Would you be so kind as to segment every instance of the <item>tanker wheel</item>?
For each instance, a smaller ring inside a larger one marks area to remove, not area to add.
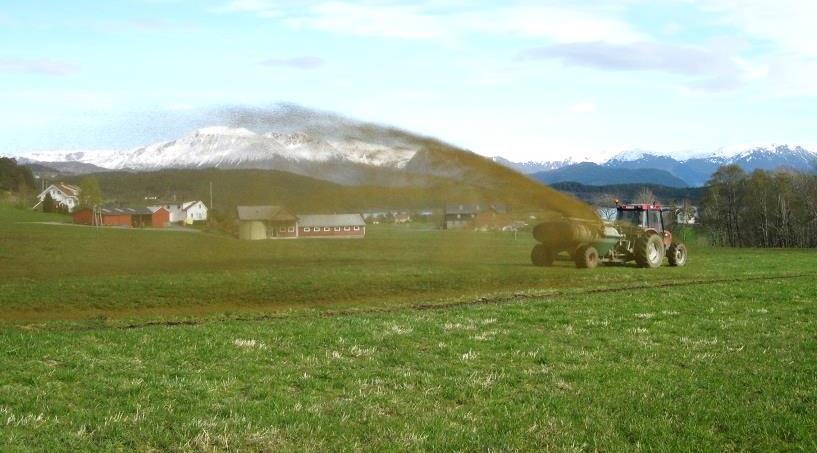
[[[592,269],[598,266],[599,260],[599,256],[597,250],[593,247],[589,245],[581,245],[576,251],[574,257],[575,263],[577,268],[583,268]]]
[[[684,266],[687,262],[688,255],[687,250],[684,244],[680,243],[672,243],[667,251],[667,256],[670,266],[680,267]]]
[[[552,249],[548,247],[543,244],[538,244],[534,246],[531,252],[531,259],[532,263],[536,266],[544,267],[548,266],[552,266],[554,259],[554,253]]]
[[[656,268],[661,265],[665,252],[663,243],[660,236],[656,234],[639,237],[636,241],[634,249],[634,257],[636,262],[639,267],[648,268]]]

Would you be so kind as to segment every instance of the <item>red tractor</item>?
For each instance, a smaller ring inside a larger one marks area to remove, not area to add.
[[[531,252],[531,260],[535,266],[551,266],[558,252],[567,252],[579,268],[594,268],[600,263],[623,263],[634,261],[639,267],[650,268],[660,267],[665,256],[670,266],[684,266],[687,261],[687,251],[684,244],[674,241],[667,220],[673,212],[656,204],[617,204],[617,216],[615,221],[600,225],[578,221],[545,222],[534,227],[533,234],[538,243]]]

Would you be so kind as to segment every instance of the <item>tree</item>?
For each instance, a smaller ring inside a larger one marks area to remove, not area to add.
[[[14,192],[26,191],[35,187],[35,183],[33,175],[31,171],[28,167],[18,165],[16,159],[10,158],[0,157],[0,190],[6,190]]]
[[[657,202],[654,192],[650,188],[646,187],[641,187],[639,194],[636,199],[636,203],[641,204],[652,204]]]
[[[734,247],[743,246],[740,221],[740,211],[743,203],[746,174],[738,165],[733,164],[720,167],[712,176],[708,182],[709,190],[706,197],[712,209],[708,210],[709,219],[715,229],[719,231],[719,236],[725,239],[728,245]]]
[[[50,193],[46,193],[42,203],[42,208],[43,212],[48,213],[52,213],[57,211],[57,207],[55,202],[51,196]]]
[[[97,179],[93,177],[85,177],[80,182],[79,186],[80,190],[79,199],[79,207],[94,207],[100,205],[102,202],[102,196]]]
[[[734,246],[773,247],[817,247],[817,175],[781,170],[773,172],[758,170],[747,176],[743,171],[735,166],[726,166],[718,170],[709,181],[709,186],[703,202],[704,222],[715,244]]]

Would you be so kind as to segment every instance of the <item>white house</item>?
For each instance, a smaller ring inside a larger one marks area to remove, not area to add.
[[[56,206],[64,208],[71,212],[79,205],[79,198],[80,188],[76,186],[63,183],[59,183],[50,185],[37,196],[39,202],[32,208],[34,209],[39,208],[45,199],[47,194],[50,194],[55,203]]]
[[[152,205],[147,207],[153,212],[161,208],[166,209],[170,214],[169,221],[172,223],[181,223],[190,224],[201,221],[207,221],[208,209],[204,202],[200,201],[186,201],[181,203],[175,202],[168,202],[161,204]]]
[[[182,203],[182,210],[185,214],[185,223],[190,224],[197,222],[206,221],[208,217],[208,207],[200,200],[196,201],[190,201]]]
[[[169,222],[174,223],[179,223],[185,221],[185,215],[182,209],[182,203],[172,202],[168,202],[161,204],[151,205],[147,207],[152,213],[159,209],[163,208],[169,212]]]

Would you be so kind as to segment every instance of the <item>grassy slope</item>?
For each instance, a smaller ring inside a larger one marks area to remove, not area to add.
[[[0,345],[0,449],[250,449],[359,447],[372,449],[441,448],[597,449],[614,450],[649,447],[672,450],[816,448],[817,414],[817,317],[813,251],[725,250],[693,249],[690,267],[680,269],[603,268],[584,273],[566,265],[546,270],[526,265],[530,239],[503,235],[376,229],[364,241],[297,241],[250,243],[201,234],[113,230],[15,223],[45,220],[41,215],[0,209]],[[201,324],[126,328],[131,321],[43,322],[48,318],[86,318],[90,316],[167,319],[184,316]],[[297,310],[280,318],[247,320],[201,318],[212,312]],[[411,304],[470,301],[485,296],[482,303],[433,309],[369,310]],[[325,315],[344,307],[365,311],[318,317],[309,310],[318,300]],[[494,298],[497,293],[522,292],[524,297]],[[629,290],[642,284],[675,286]]]

